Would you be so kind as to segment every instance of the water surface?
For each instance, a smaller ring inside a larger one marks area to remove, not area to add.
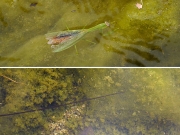
[[[136,0],[121,0],[121,2],[114,0],[105,2],[101,0],[96,1],[92,0],[88,1],[74,0],[61,0],[54,2],[36,0],[38,1],[26,0],[21,1],[17,0],[1,0],[0,5],[0,66],[80,66],[180,66],[179,55],[179,35],[180,37],[179,28],[179,0],[150,0],[152,1],[143,0],[143,9],[139,9],[134,5],[141,2]],[[78,55],[74,46],[62,52],[53,53],[45,38],[44,33],[59,31],[70,29],[76,29],[89,28],[105,21],[110,22],[110,27],[104,30],[99,30],[88,34],[76,44]]]

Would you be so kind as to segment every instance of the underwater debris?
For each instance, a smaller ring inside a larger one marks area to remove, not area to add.
[[[139,9],[141,9],[143,7],[143,3],[142,0],[141,1],[141,3],[136,3],[136,7]]]
[[[84,113],[85,113],[85,109],[86,105],[85,104],[81,104],[83,105],[74,106],[70,108],[69,108],[64,112],[62,117],[60,119],[57,117],[53,116],[54,121],[53,121],[48,124],[49,135],[63,134],[64,135],[64,134],[68,135],[73,133],[72,132],[70,128],[70,124],[73,120],[82,121]],[[44,131],[40,134],[45,135],[46,135],[46,131]]]
[[[107,22],[103,23],[102,23],[95,26],[91,28],[87,29],[71,30],[57,32],[49,33],[45,34],[47,41],[48,39],[48,44],[52,46],[51,47],[53,50],[53,52],[59,52],[67,49],[76,44],[83,36],[89,32],[95,31],[96,30],[105,28],[109,26],[110,24]]]
[[[39,3],[35,2],[32,2],[30,5],[30,7],[34,7]]]
[[[1,77],[2,75],[2,77],[7,79],[15,83],[21,83],[19,82],[18,82],[12,79],[11,78],[4,75],[0,74]]]
[[[142,5],[139,3],[137,3],[136,6],[139,10],[140,9],[142,8]]]

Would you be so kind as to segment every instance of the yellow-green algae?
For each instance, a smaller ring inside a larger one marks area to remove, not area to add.
[[[0,98],[0,114],[5,114],[18,112],[22,112],[30,110],[36,110],[39,108],[49,108],[42,111],[36,111],[29,113],[14,115],[15,116],[0,117],[0,134],[8,135],[9,134],[41,134],[42,131],[48,128],[48,122],[53,121],[52,117],[58,116],[58,119],[62,115],[66,107],[60,107],[56,109],[50,109],[49,107],[60,105],[67,103],[73,102],[76,100],[81,100],[84,96],[82,89],[78,89],[78,84],[75,76],[73,76],[73,71],[62,69],[23,69],[0,69],[0,78],[2,82],[0,89],[0,93],[4,95]],[[13,79],[13,81],[2,76],[4,76]]]
[[[68,103],[74,101],[111,94],[116,92],[120,92],[120,94],[99,99],[83,102],[86,106],[80,117],[71,119],[66,124],[66,129],[69,129],[69,133],[77,135],[83,132],[99,135],[114,135],[118,134],[129,135],[149,134],[158,135],[164,134],[175,135],[180,133],[180,103],[179,99],[180,93],[180,77],[180,69],[76,69],[1,69],[0,72],[2,82],[0,86],[1,97],[0,98],[0,114],[11,113],[18,111],[24,111],[34,109],[41,107],[52,107],[56,104]],[[48,123],[56,122],[63,118],[63,115],[67,108],[78,105],[82,105],[77,103],[72,105],[54,109],[50,109],[42,111],[28,113],[4,117],[0,117],[0,129],[1,134],[39,134],[46,131],[49,135]],[[2,76],[5,75],[16,81],[16,83]]]
[[[143,8],[139,10],[135,5],[139,1],[129,0],[121,0],[120,2],[117,0],[107,1],[97,0],[99,1],[90,0],[85,2],[82,0],[60,0],[51,2],[47,0],[39,0],[35,1],[29,0],[2,0],[0,3],[0,41],[1,45],[0,50],[0,65],[3,66],[179,66],[179,50],[179,18],[179,0],[150,0],[152,1],[143,0]],[[96,44],[89,43],[83,40],[77,44],[77,47],[79,55],[77,55],[75,49],[71,48],[65,51],[58,53],[52,53],[50,46],[47,45],[44,35],[49,32],[67,30],[67,26],[70,29],[77,29],[85,27],[87,28],[105,21],[111,22],[111,27],[104,31],[98,31],[87,35],[84,39],[95,42]],[[29,6],[34,2],[38,3],[34,6]]]
[[[91,96],[104,95],[108,93],[113,93],[118,91],[123,93],[112,97],[109,97],[99,100],[92,101],[89,108],[87,112],[87,126],[91,126],[94,127],[94,131],[96,135],[105,134],[103,135],[111,134],[113,135],[116,134],[132,135],[137,134],[151,134],[155,135],[164,134],[170,134],[172,135],[180,133],[180,119],[179,115],[180,109],[180,102],[179,95],[180,97],[179,81],[179,77],[178,77],[180,73],[178,69],[102,69],[100,70],[96,69],[86,71],[86,80],[87,86],[93,86],[85,92]]]

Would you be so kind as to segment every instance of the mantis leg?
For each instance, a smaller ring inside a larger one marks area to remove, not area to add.
[[[78,55],[79,54],[77,48],[75,44],[75,46],[76,54]],[[87,24],[82,28],[84,29],[87,25]],[[66,24],[66,26],[69,31],[69,28],[67,26]]]
[[[90,43],[97,44],[95,42],[88,40],[84,40]]]
[[[118,28],[113,31],[111,31],[105,34],[102,35],[104,36],[108,36],[112,34],[118,30],[120,29]]]
[[[77,54],[78,55],[79,54],[77,48],[75,44],[76,55]]]
[[[87,24],[83,27],[84,30],[85,28],[87,25]]]
[[[74,47],[75,45],[76,54],[79,54],[77,48],[75,44]],[[68,27],[65,23],[67,30],[69,30],[69,28]]]

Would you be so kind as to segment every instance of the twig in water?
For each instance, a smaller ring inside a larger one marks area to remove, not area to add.
[[[1,76],[15,83],[21,83],[19,82],[18,82],[4,75],[0,75]]]

